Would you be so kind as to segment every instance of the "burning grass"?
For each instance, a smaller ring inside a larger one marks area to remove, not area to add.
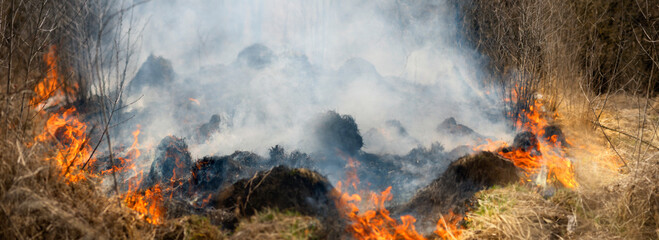
[[[558,188],[552,197],[542,198],[543,192],[517,185],[483,191],[477,194],[478,207],[468,214],[468,227],[464,236],[469,239],[544,239],[551,238],[594,239],[650,239],[659,237],[659,165],[659,152],[651,146],[659,144],[656,123],[649,122],[642,126],[643,118],[656,119],[658,112],[644,111],[638,107],[643,104],[630,104],[631,96],[610,96],[609,107],[603,111],[599,120],[600,124],[613,127],[602,131],[599,126],[564,118],[556,119],[568,127],[564,128],[566,135],[573,141],[573,146],[568,153],[574,161],[574,179],[580,184],[572,190]],[[634,137],[619,132],[643,133],[645,144]],[[625,159],[628,169],[620,160]]]
[[[412,215],[396,216],[388,211],[386,203],[392,199],[391,187],[379,193],[360,190],[354,159],[349,161],[352,169],[345,184],[337,184],[337,205],[348,224],[347,232],[357,239],[421,239],[430,238],[453,239],[463,238],[471,239],[626,238],[638,239],[659,237],[659,139],[657,130],[659,99],[648,99],[621,95],[597,99],[591,105],[603,106],[593,126],[562,117],[576,115],[572,112],[549,116],[543,115],[541,103],[537,101],[526,111],[521,111],[519,126],[537,139],[528,149],[520,148],[505,149],[507,145],[495,142],[478,148],[492,150],[526,172],[526,180],[535,184],[514,184],[481,191],[475,196],[477,204],[463,217],[461,212],[434,213],[432,225],[436,227],[429,236],[420,234],[415,227],[416,218]],[[245,215],[234,232],[228,235],[207,218],[195,215],[166,217],[166,193],[171,194],[180,172],[172,171],[163,182],[140,188],[144,174],[135,172],[134,160],[139,158],[139,127],[133,134],[133,145],[107,169],[95,174],[88,167],[96,161],[89,141],[90,129],[77,115],[75,107],[62,108],[48,116],[44,110],[54,110],[76,94],[77,86],[61,80],[55,47],[50,47],[44,58],[46,70],[42,79],[31,90],[37,95],[29,99],[30,113],[46,122],[26,122],[15,96],[8,96],[3,116],[8,125],[2,132],[4,141],[0,141],[0,223],[0,237],[11,239],[39,238],[176,239],[299,239],[322,238],[330,226],[313,217],[269,209],[252,209],[253,214]],[[247,191],[242,209],[245,213],[251,197],[265,207],[276,200],[288,206],[303,202],[288,196],[301,196],[300,191],[293,187],[286,189],[294,193],[276,198],[271,195],[283,192],[280,184],[262,184],[269,173],[243,182]],[[101,187],[101,177],[131,171],[134,176],[128,183],[127,191],[109,198]],[[318,183],[316,174],[304,170],[281,170],[291,179],[313,179],[305,182]],[[568,140],[563,141],[558,134],[547,134],[551,123],[562,123]],[[178,157],[174,162],[178,169],[188,169],[180,164]],[[330,187],[323,184],[323,196]],[[211,199],[210,193],[203,201],[204,205]],[[487,176],[477,170],[475,176]],[[287,181],[299,187],[301,182]],[[197,106],[199,100],[190,98]]]
[[[411,239],[418,240],[427,239],[427,237],[418,232],[415,225],[417,219],[411,215],[403,215],[397,220],[386,207],[385,203],[392,200],[393,196],[391,192],[391,186],[379,193],[359,188],[360,182],[357,172],[357,168],[360,163],[348,156],[348,170],[346,176],[345,188],[343,182],[339,181],[335,189],[335,199],[336,205],[342,217],[349,221],[347,231],[356,239],[374,240],[379,239]],[[459,224],[463,217],[450,211],[447,215],[437,216],[438,220],[434,234],[430,236],[431,238],[450,239],[458,239],[463,231]]]
[[[25,110],[32,116],[47,118],[45,122],[38,121],[20,122],[25,120],[21,114],[20,104],[10,101],[6,107],[9,126],[2,131],[4,140],[0,145],[1,156],[0,161],[0,222],[4,222],[0,228],[0,237],[8,239],[44,238],[55,239],[88,238],[125,239],[148,238],[153,235],[154,227],[142,220],[136,213],[121,205],[117,199],[107,197],[99,188],[99,179],[92,177],[83,168],[84,164],[92,161],[87,126],[78,119],[75,108],[62,109],[49,116],[36,113],[58,105],[72,93],[63,86],[67,85],[59,78],[55,48],[51,47],[44,57],[48,70],[41,82],[34,89],[36,96],[30,101],[33,111]]]

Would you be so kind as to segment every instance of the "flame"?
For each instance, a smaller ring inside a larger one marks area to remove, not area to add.
[[[458,228],[460,220],[461,222],[463,218],[460,214],[456,214],[450,209],[449,213],[441,217],[438,221],[434,233],[438,235],[442,239],[460,239],[462,232],[462,230]]]
[[[55,162],[60,169],[60,173],[68,182],[78,182],[86,178],[82,167],[95,161],[91,156],[92,147],[88,144],[87,129],[87,125],[79,121],[76,108],[72,107],[67,109],[60,109],[58,113],[51,115],[47,121],[42,133],[34,138],[35,142],[50,142],[55,143],[58,151],[56,155],[47,159]],[[46,76],[43,80],[36,85],[34,90],[37,96],[30,100],[30,105],[40,108],[59,104],[64,98],[65,94],[58,86],[60,85],[59,76],[57,68],[57,59],[55,51],[55,46],[51,46],[48,53],[44,54],[44,60],[48,68]],[[73,95],[77,89],[67,89],[67,93]]]
[[[135,160],[137,160],[141,154],[139,147],[138,137],[140,133],[141,126],[138,124],[135,131],[132,132],[133,138],[133,143],[128,149],[125,157],[116,157],[121,162],[116,165],[113,164],[112,168],[107,170],[102,171],[101,174],[110,174],[114,172],[126,172],[130,170],[135,170]]]
[[[572,161],[568,158],[564,148],[558,140],[558,136],[554,135],[547,138],[542,138],[545,134],[545,127],[549,126],[548,120],[540,113],[543,106],[540,101],[535,101],[533,106],[529,106],[529,110],[522,110],[519,117],[517,117],[517,126],[534,134],[538,140],[537,145],[530,149],[514,149],[511,151],[503,151],[509,145],[502,141],[494,141],[487,139],[489,143],[474,147],[474,150],[481,151],[496,151],[501,156],[511,161],[518,167],[524,170],[527,178],[526,181],[531,181],[531,177],[541,174],[542,170],[546,170],[546,178],[537,179],[536,183],[540,185],[557,181],[567,188],[574,188],[578,186],[575,177]],[[533,151],[534,147],[539,153]]]
[[[91,164],[96,160],[92,158],[90,160],[91,148],[88,144],[88,138],[86,134],[87,125],[79,121],[75,107],[72,107],[51,116],[47,121],[44,131],[39,135],[35,137],[35,141],[44,142],[49,141],[56,142],[58,151],[54,157],[47,158],[50,160],[54,160],[61,169],[61,175],[71,182],[77,182],[85,178],[82,167],[88,159]]]
[[[87,124],[80,121],[76,107],[71,107],[67,109],[62,108],[59,112],[50,116],[41,134],[35,137],[35,142],[51,142],[56,144],[58,150],[56,155],[46,159],[54,161],[60,169],[60,174],[70,183],[79,182],[94,174],[84,172],[83,166],[94,163],[96,159],[91,156],[92,148],[88,143],[89,139],[87,135]],[[134,210],[149,223],[158,224],[162,222],[164,212],[161,187],[156,185],[142,192],[137,190],[142,181],[143,173],[141,170],[139,175],[129,179],[129,190],[121,197],[128,207]],[[30,105],[38,109],[57,105],[68,96],[73,96],[77,90],[77,84],[73,88],[59,89],[60,82],[57,69],[57,59],[54,46],[51,46],[48,53],[43,57],[48,67],[47,75],[34,89],[36,96],[30,100]],[[136,130],[132,133],[134,140],[124,158],[118,158],[121,162],[120,166],[113,166],[113,169],[103,172],[135,170],[134,160],[140,157],[138,137],[140,133],[140,126],[138,125]]]
[[[138,213],[141,218],[152,224],[161,224],[164,216],[164,211],[162,194],[162,190],[160,185],[156,184],[148,189],[142,193],[136,190],[132,190],[133,186],[123,195],[123,200],[126,206],[134,210]],[[139,183],[141,183],[142,175],[141,171],[138,182],[135,186],[139,186]]]
[[[44,60],[47,66],[47,72],[45,78],[35,86],[34,91],[36,95],[29,101],[30,105],[38,109],[42,109],[51,106],[55,106],[62,102],[67,96],[73,96],[78,88],[77,84],[72,87],[62,89],[59,87],[63,84],[60,82],[58,68],[56,51],[56,47],[54,45],[49,48],[49,52],[44,55]]]
[[[143,178],[143,170],[130,181],[128,181],[129,189],[123,196],[123,200],[126,206],[136,211],[141,218],[152,224],[161,224],[164,218],[163,194],[163,190],[161,186],[157,184],[142,192],[138,190]],[[122,160],[122,164],[126,163],[128,165],[121,165],[124,167],[116,169],[122,171],[135,170],[135,160],[137,160],[141,154],[139,147],[138,137],[140,133],[141,126],[137,124],[136,130],[132,132],[133,142],[131,146],[128,150],[125,158],[119,158]]]
[[[200,105],[200,101],[194,98],[189,98],[188,100],[193,102],[197,104],[198,105]]]
[[[385,202],[390,201],[393,197],[390,186],[385,190],[379,193],[363,191],[358,189],[359,179],[356,173],[356,166],[358,166],[358,162],[348,156],[348,167],[346,185],[352,187],[354,192],[355,191],[360,193],[350,194],[347,192],[351,189],[344,189],[344,183],[339,181],[335,190],[336,197],[335,202],[342,216],[351,222],[348,229],[355,239],[373,240],[396,239],[426,239],[422,235],[417,232],[414,225],[416,219],[410,215],[401,216],[399,220],[392,218],[389,211],[385,207]],[[461,219],[454,217],[459,220],[442,225],[438,224],[435,232],[443,239],[458,239],[462,231],[458,229],[457,224]],[[362,202],[362,195],[368,195],[368,201]],[[366,210],[360,212],[360,208]],[[440,221],[445,218],[441,217]]]

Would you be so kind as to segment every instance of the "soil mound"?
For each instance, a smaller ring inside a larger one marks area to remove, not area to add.
[[[417,218],[417,229],[432,229],[441,215],[451,209],[455,212],[463,213],[465,210],[465,203],[478,191],[497,185],[504,185],[515,182],[519,180],[518,170],[513,163],[500,157],[494,153],[488,152],[480,152],[473,155],[465,156],[453,162],[442,175],[427,186],[419,191],[410,201],[403,205],[393,209],[394,215],[400,215],[411,214]]]
[[[293,210],[302,214],[323,217],[327,217],[329,213],[336,212],[333,200],[331,198],[331,192],[333,188],[326,178],[316,172],[301,168],[293,169],[283,166],[278,166],[266,171],[259,172],[254,177],[247,179],[241,179],[221,192],[217,200],[216,204],[219,208],[232,209],[240,215],[245,216],[253,215],[256,212],[267,208],[283,210]]]

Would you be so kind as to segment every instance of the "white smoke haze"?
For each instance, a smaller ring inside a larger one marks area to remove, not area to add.
[[[497,122],[500,111],[495,96],[485,94],[479,83],[480,61],[472,50],[460,48],[455,11],[443,1],[397,1],[393,0],[363,1],[249,0],[239,1],[164,0],[150,2],[136,7],[145,27],[141,37],[140,64],[152,54],[170,60],[176,75],[173,83],[162,87],[147,87],[138,94],[132,94],[127,102],[140,98],[138,102],[129,106],[130,110],[149,110],[149,119],[142,123],[141,143],[155,145],[166,135],[188,136],[200,125],[208,122],[212,114],[222,114],[223,128],[204,143],[189,143],[193,157],[230,154],[237,150],[251,151],[266,156],[270,147],[279,144],[288,150],[317,151],[309,130],[318,115],[330,110],[353,116],[365,141],[363,151],[380,154],[405,154],[419,145],[428,147],[435,142],[440,142],[447,150],[465,143],[439,134],[436,130],[438,124],[450,116],[484,136],[509,139],[505,124]],[[398,133],[398,124],[404,128],[405,134]],[[126,124],[125,128],[132,131],[134,126]]]

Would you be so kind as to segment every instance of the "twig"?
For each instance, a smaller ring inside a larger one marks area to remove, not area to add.
[[[252,178],[250,180],[248,184],[249,188],[249,191],[247,195],[244,203],[242,207],[241,208],[241,212],[244,212],[246,208],[248,203],[249,203],[249,199],[253,191],[260,186],[269,175],[272,171],[274,169],[270,169],[264,174],[260,180],[256,185],[257,186],[252,187],[252,184],[258,175],[259,174],[254,174],[256,175]]]
[[[589,105],[589,108],[594,116],[596,117],[596,121],[597,125],[599,125],[603,135],[620,160],[627,169],[629,169],[629,166],[621,155],[617,150],[615,146],[611,141],[607,134],[605,132],[603,126],[599,123],[599,119],[597,118],[597,114],[593,108],[592,107],[592,102],[588,97],[586,93],[581,84],[578,85],[581,89]]]
[[[652,144],[646,141],[627,133],[623,132],[619,130],[608,127],[596,122],[592,121],[591,123],[592,123],[597,126],[603,128],[607,130],[613,131],[621,134],[639,141],[655,149],[659,150],[659,147],[655,146]]]

